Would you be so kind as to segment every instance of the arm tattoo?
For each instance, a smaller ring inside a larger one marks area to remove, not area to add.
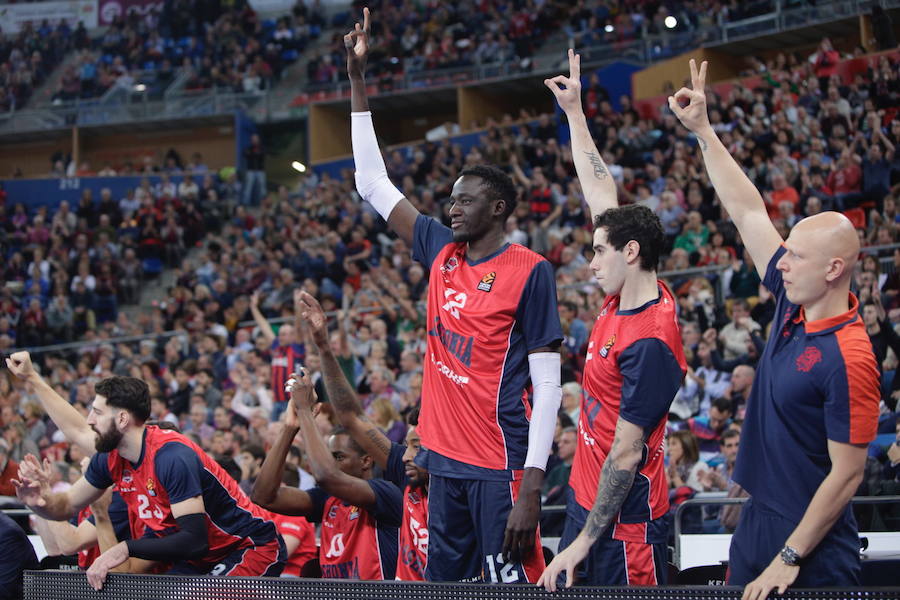
[[[602,535],[617,516],[632,486],[638,466],[636,463],[633,468],[620,468],[613,457],[620,440],[616,439],[602,469],[600,481],[595,502],[586,520],[585,532],[591,539],[596,540]],[[633,442],[632,449],[636,452],[641,452],[645,440],[641,438]]]
[[[329,348],[320,351],[324,384],[330,400],[337,411],[358,414],[362,414],[362,408],[356,395],[346,378],[336,358]]]
[[[697,139],[702,151],[704,151],[704,152],[708,149],[708,145],[706,141],[701,137],[698,136]]]
[[[391,450],[391,445],[390,441],[378,428],[373,425],[372,428],[366,431],[366,435],[379,451],[383,452],[386,456],[390,454]]]
[[[594,170],[594,177],[600,180],[606,179],[609,175],[607,170],[601,159],[596,152],[586,152],[584,153],[587,154]]]

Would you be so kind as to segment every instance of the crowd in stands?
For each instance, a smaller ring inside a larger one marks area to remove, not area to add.
[[[85,48],[89,44],[87,32],[81,22],[73,29],[68,23],[62,22],[54,28],[45,21],[36,27],[29,24],[16,34],[5,34],[0,30],[0,112],[21,109],[26,103],[36,88],[43,83],[51,72],[63,59],[68,51]]]
[[[0,235],[6,261],[0,298],[0,350],[80,337],[90,342],[72,353],[39,354],[45,378],[85,414],[95,381],[112,374],[135,375],[151,385],[154,419],[175,421],[220,461],[239,459],[240,477],[247,484],[280,427],[282,381],[275,381],[270,360],[289,351],[319,380],[319,364],[302,323],[294,323],[293,289],[300,287],[317,297],[332,318],[332,343],[369,416],[395,440],[403,439],[405,417],[420,403],[421,361],[428,329],[422,302],[429,281],[403,242],[389,235],[384,221],[358,198],[349,169],[340,178],[310,175],[293,191],[283,186],[249,207],[241,202],[240,182],[206,175],[197,183],[147,182],[123,199],[84,197],[78,207],[61,206],[55,214],[0,204]],[[784,238],[799,219],[827,209],[842,210],[856,223],[863,246],[875,246],[856,275],[854,289],[884,375],[881,430],[891,441],[873,445],[864,492],[878,493],[897,488],[900,447],[894,444],[900,384],[894,374],[900,354],[900,252],[898,248],[900,175],[897,59],[883,54],[848,82],[805,57],[776,57],[766,66],[770,76],[754,89],[735,88],[726,98],[707,92],[711,124],[763,194],[773,220]],[[769,335],[774,305],[713,190],[692,137],[663,106],[655,119],[642,118],[625,97],[616,111],[597,77],[586,77],[584,104],[594,139],[619,187],[619,202],[644,204],[660,215],[670,246],[659,270],[678,299],[688,374],[672,406],[668,470],[674,504],[705,490],[741,496],[730,476],[739,447],[741,422],[764,339]],[[572,428],[577,419],[585,346],[601,296],[590,272],[591,228],[562,126],[553,114],[486,122],[481,142],[466,150],[448,140],[426,143],[386,156],[389,175],[421,213],[446,220],[446,198],[459,171],[467,165],[491,163],[507,167],[520,191],[519,204],[507,223],[508,241],[525,244],[547,257],[556,270],[560,315],[566,337],[562,347],[564,396],[546,497],[556,500],[570,462]],[[72,475],[72,452],[30,394],[0,371],[0,418],[10,461],[36,450],[58,462],[61,485]],[[152,254],[179,267],[167,300],[128,319],[117,313],[117,302],[139,300],[141,258]],[[705,531],[732,531],[735,512],[697,513],[694,526]],[[318,417],[324,431],[333,425],[327,405]],[[141,342],[116,342],[113,337],[148,334]],[[202,249],[187,259],[184,250],[199,243]],[[293,460],[302,469],[302,451]]]
[[[308,4],[299,0],[290,13],[275,19],[262,19],[246,0],[226,4],[214,0],[183,0],[164,4],[161,12],[151,10],[144,15],[133,12],[120,17],[89,45],[76,63],[67,67],[54,98],[60,102],[97,97],[117,86],[130,93],[136,84],[143,83],[151,97],[159,97],[181,72],[190,74],[185,89],[215,89],[234,92],[255,92],[269,88],[281,77],[284,69],[296,60],[308,44],[319,36],[325,23],[321,6],[317,3]]]

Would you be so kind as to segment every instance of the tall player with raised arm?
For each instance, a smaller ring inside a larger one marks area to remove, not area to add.
[[[686,370],[672,293],[657,278],[657,266],[665,235],[657,215],[643,206],[618,207],[616,186],[589,133],[581,104],[580,57],[569,50],[570,77],[559,76],[545,81],[568,118],[574,162],[594,224],[592,271],[606,296],[590,335],[583,378],[584,395],[579,420],[578,444],[569,481],[566,524],[559,546],[565,549],[553,559],[538,583],[553,592],[563,572],[567,588],[574,583],[576,568],[582,563],[578,579],[591,585],[653,585],[665,583],[668,495],[662,453],[668,410]]]
[[[556,349],[563,338],[556,305],[555,279],[549,262],[522,246],[505,243],[504,223],[515,207],[516,191],[509,176],[495,167],[477,166],[463,170],[454,185],[450,200],[451,229],[419,213],[389,180],[374,131],[365,90],[364,71],[369,48],[369,11],[364,9],[364,23],[345,36],[351,85],[352,135],[357,190],[413,250],[414,258],[431,271],[427,305],[428,334],[419,429],[423,449],[415,461],[430,472],[428,517],[429,545],[425,578],[434,581],[480,580],[509,583],[536,581],[544,565],[537,527],[540,510],[540,492],[560,401],[560,358]],[[535,392],[530,403],[525,393],[530,377]]]
[[[709,123],[705,97],[706,61],[699,68],[693,59],[689,62],[692,88],[682,88],[668,100],[669,108],[696,137],[710,178],[721,201],[734,222],[767,290],[777,299],[772,331],[758,364],[741,435],[741,447],[733,477],[753,498],[744,508],[730,547],[729,584],[745,585],[744,600],[763,600],[773,588],[782,594],[788,586],[822,587],[859,585],[860,567],[858,529],[849,502],[864,475],[868,443],[876,437],[879,410],[879,378],[871,344],[858,312],[859,302],[849,289],[859,252],[859,241],[851,221],[838,212],[824,212],[804,219],[794,226],[787,240],[783,240],[770,220],[760,193],[728,152]]]

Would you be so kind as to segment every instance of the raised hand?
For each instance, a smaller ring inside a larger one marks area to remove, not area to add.
[[[705,92],[705,83],[708,63],[703,61],[698,72],[695,59],[689,60],[692,88],[682,87],[675,95],[668,98],[668,106],[684,126],[695,134],[700,133],[710,126],[707,111]],[[682,107],[683,100],[689,101],[687,105]]]
[[[42,468],[41,464],[34,455],[29,454],[25,456],[19,465],[18,478],[11,480],[16,490],[17,497],[25,504],[30,507],[41,507],[46,505],[46,497],[50,494],[49,475],[49,461],[46,466],[47,472]]]
[[[571,112],[577,114],[582,113],[581,94],[580,67],[580,55],[576,54],[573,49],[568,49],[569,72],[570,72],[568,77],[561,75],[548,79],[544,80],[545,85],[551,90],[560,106],[567,114]]]
[[[297,411],[311,411],[316,403],[317,397],[313,383],[309,374],[306,369],[301,369],[299,373],[292,373],[286,386],[291,395],[291,400],[294,404]]]
[[[369,49],[370,17],[369,9],[367,7],[363,9],[364,20],[362,26],[357,22],[353,30],[344,36],[344,44],[347,51],[347,65],[348,73],[350,77],[362,78],[364,75]]]
[[[295,310],[298,308],[303,319],[309,326],[316,344],[321,348],[328,343],[328,335],[327,318],[321,306],[313,296],[304,291],[295,292]]]
[[[21,351],[12,354],[6,360],[7,368],[17,377],[23,380],[27,380],[28,378],[36,373],[31,360],[30,354],[25,351]]]

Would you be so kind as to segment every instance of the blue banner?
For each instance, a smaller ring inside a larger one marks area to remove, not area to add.
[[[95,202],[99,201],[101,189],[109,188],[113,198],[117,201],[127,195],[127,191],[138,187],[145,176],[117,176],[113,177],[87,177],[31,179],[14,179],[0,181],[7,194],[7,204],[10,215],[12,206],[22,202],[30,212],[40,206],[47,206],[51,214],[63,200],[68,201],[72,209],[76,208],[85,189],[90,189]],[[152,186],[161,181],[158,175],[146,176]],[[173,175],[169,179],[176,184],[182,181],[183,175]],[[194,180],[199,186],[202,181],[202,176],[195,175]]]

